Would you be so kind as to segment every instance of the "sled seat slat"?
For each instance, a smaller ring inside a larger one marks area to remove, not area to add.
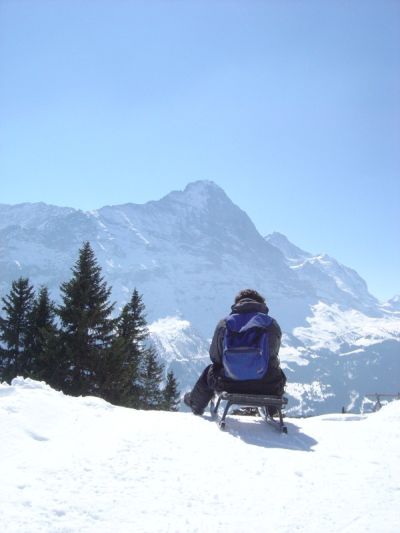
[[[285,397],[281,397],[269,395],[253,395],[234,393],[228,393],[224,391],[216,396],[222,400],[230,401],[232,405],[233,404],[237,405],[254,406],[260,407],[267,406],[283,407],[288,403],[288,399]]]

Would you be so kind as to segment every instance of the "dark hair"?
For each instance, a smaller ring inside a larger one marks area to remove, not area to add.
[[[261,303],[265,303],[265,298],[261,295],[255,290],[251,289],[242,289],[235,297],[235,304],[239,302],[241,300],[246,298],[257,301],[257,302]]]

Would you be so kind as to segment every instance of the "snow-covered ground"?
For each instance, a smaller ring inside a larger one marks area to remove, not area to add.
[[[397,533],[400,529],[400,402],[393,402],[377,413],[366,415],[327,415],[305,419],[287,419],[288,435],[280,434],[257,419],[249,417],[230,417],[225,432],[221,432],[208,416],[196,417],[188,413],[146,412],[116,407],[94,397],[72,398],[55,391],[43,383],[18,378],[10,385],[0,383],[0,472],[0,530],[9,533],[23,533],[240,532],[347,532]]]

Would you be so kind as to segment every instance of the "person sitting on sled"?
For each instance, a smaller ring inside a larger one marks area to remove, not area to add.
[[[276,320],[268,316],[269,310],[265,302],[265,298],[254,289],[244,289],[238,293],[231,308],[231,313],[217,324],[210,347],[209,352],[212,363],[205,368],[191,391],[184,395],[184,403],[191,408],[192,412],[197,415],[202,415],[206,407],[216,392],[225,391],[229,393],[270,395],[279,396],[283,395],[286,382],[286,377],[280,366],[278,354],[281,340],[281,330]]]

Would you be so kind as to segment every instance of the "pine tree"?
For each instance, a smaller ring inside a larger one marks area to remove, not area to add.
[[[167,374],[167,378],[165,387],[162,393],[163,397],[162,404],[162,409],[169,411],[178,411],[178,407],[180,402],[180,396],[178,390],[178,385],[175,377],[173,372],[169,371]]]
[[[98,387],[98,395],[104,399],[116,405],[129,406],[129,402],[131,391],[132,370],[127,363],[126,358],[126,344],[116,334],[111,341],[111,345],[103,350],[97,362],[96,372]]]
[[[123,364],[125,371],[119,393],[120,396],[119,403],[131,407],[140,407],[140,403],[139,399],[142,385],[140,379],[140,363],[145,352],[145,342],[148,336],[148,331],[145,316],[145,307],[140,294],[135,287],[132,295],[131,300],[124,306],[118,319],[117,324],[119,347],[124,354]]]
[[[0,318],[0,340],[2,344],[0,351],[0,378],[4,380],[10,381],[19,374],[25,376],[29,373],[28,362],[28,354],[26,350],[26,342],[28,334],[29,324],[29,318],[34,299],[34,291],[27,278],[20,277],[17,281],[13,281],[9,294],[1,300],[4,305],[2,309],[5,313],[5,318]]]
[[[118,328],[120,339],[124,340],[126,351],[126,367],[130,369],[130,383],[126,390],[126,406],[143,409],[162,409],[164,400],[163,391],[161,387],[163,380],[164,368],[162,364],[158,362],[155,350],[150,345],[144,305],[142,297],[135,287],[130,302],[125,305],[118,320]]]
[[[85,395],[90,394],[102,396],[101,389],[104,385],[107,377],[105,373],[112,371],[113,337],[115,322],[111,317],[114,305],[108,302],[111,290],[101,276],[101,271],[89,242],[85,242],[79,252],[79,257],[72,270],[73,274],[71,280],[62,284],[61,288],[63,303],[56,311],[61,321],[61,328],[59,357],[68,371],[64,377],[62,387],[64,391],[76,395]]]
[[[122,338],[129,338],[133,348],[136,352],[140,351],[142,344],[146,339],[148,335],[147,323],[145,313],[145,306],[142,299],[142,295],[140,295],[136,288],[134,288],[130,302],[123,307],[118,323],[118,329]]]
[[[163,394],[161,387],[163,381],[164,367],[162,364],[157,361],[157,356],[155,351],[151,346],[143,352],[140,364],[140,386],[139,407],[142,409],[149,409],[156,410],[163,409]]]
[[[45,380],[49,384],[54,387],[60,386],[56,377],[59,372],[59,363],[57,359],[57,351],[58,341],[57,328],[55,324],[55,305],[50,299],[47,287],[41,287],[33,303],[29,316],[29,325],[26,346],[27,351],[29,355],[29,363],[30,375],[35,379]]]

